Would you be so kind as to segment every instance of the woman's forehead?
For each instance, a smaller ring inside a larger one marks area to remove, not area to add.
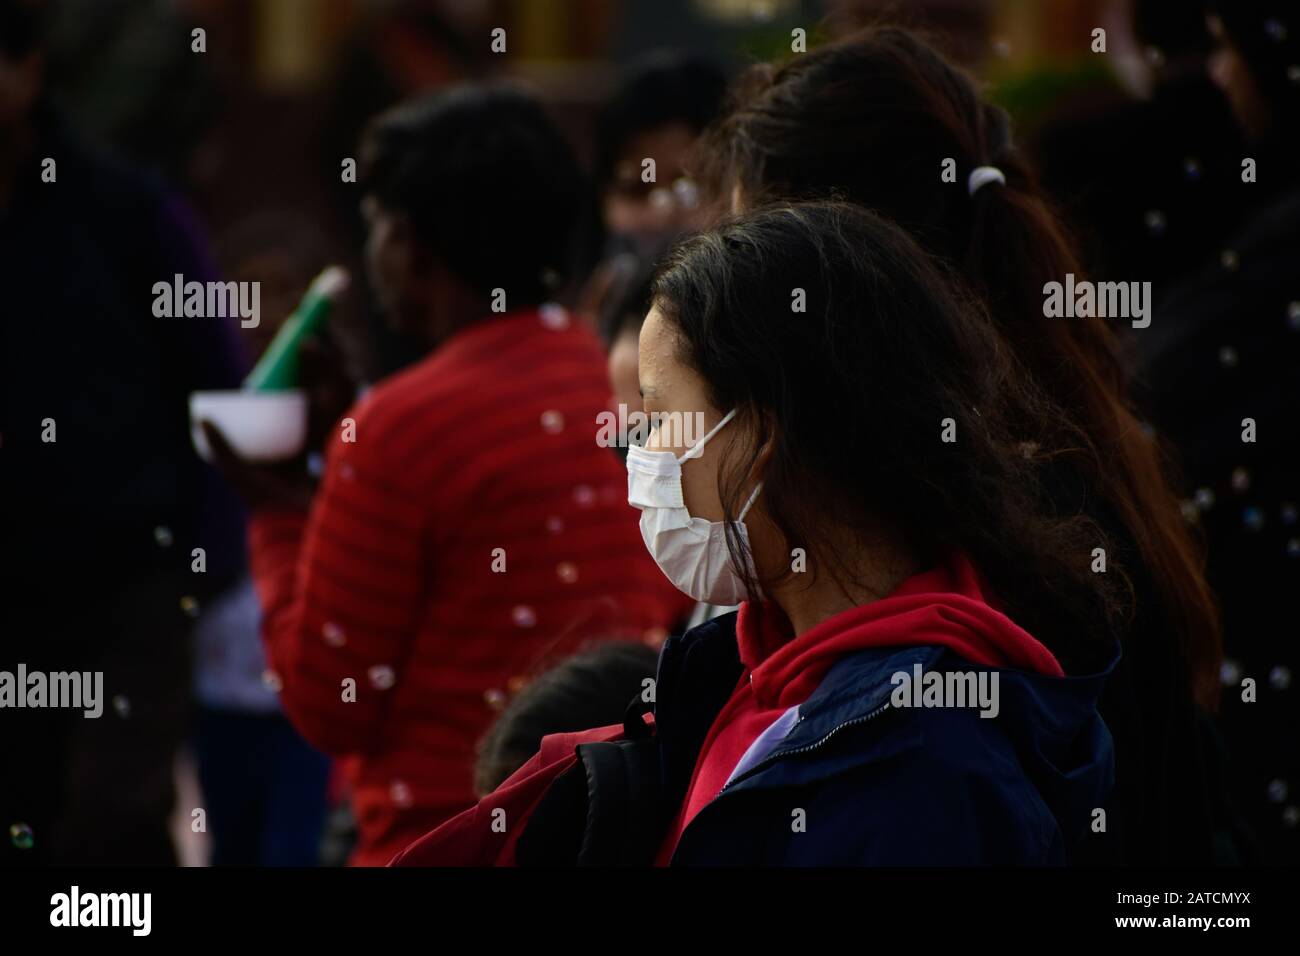
[[[657,310],[652,308],[641,330],[639,346],[639,372],[642,389],[647,392],[660,390],[667,387],[671,378],[674,350],[670,348],[671,340],[666,328],[667,324]]]

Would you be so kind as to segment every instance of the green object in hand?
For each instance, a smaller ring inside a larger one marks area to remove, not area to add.
[[[333,265],[320,274],[312,283],[297,309],[286,320],[263,355],[244,381],[243,388],[248,391],[265,392],[290,390],[298,386],[299,355],[303,343],[321,328],[328,317],[339,294],[347,287],[347,272]]]

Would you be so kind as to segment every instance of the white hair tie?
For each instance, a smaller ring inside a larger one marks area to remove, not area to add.
[[[968,192],[971,197],[981,188],[989,183],[996,182],[1005,186],[1005,177],[1001,170],[992,166],[979,166],[971,170],[968,179]]]

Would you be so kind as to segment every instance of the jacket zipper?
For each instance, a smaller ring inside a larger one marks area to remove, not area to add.
[[[786,750],[770,755],[741,775],[725,784],[718,796],[725,792],[733,785],[749,778],[772,763],[789,756],[806,753],[821,747],[841,730],[870,721],[889,708],[888,702],[867,714],[839,724],[818,740],[808,745],[790,750]]]
[[[741,776],[727,783],[701,811],[683,832],[668,862],[669,867],[677,857],[692,827],[701,815],[714,805],[731,786],[749,778],[772,763],[787,756],[806,753],[822,746],[836,734],[845,728],[865,723],[875,718],[890,707],[887,702],[875,710],[867,714],[839,724],[818,740],[808,745],[772,755],[761,761]]]

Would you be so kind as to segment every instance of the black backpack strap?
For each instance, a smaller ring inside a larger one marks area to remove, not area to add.
[[[579,745],[576,749],[579,763],[554,780],[525,825],[516,847],[516,863],[521,866],[651,866],[664,832],[658,741],[642,718],[639,699],[629,706],[625,723],[628,739]]]
[[[586,830],[587,814],[587,788],[586,769],[580,760],[577,765],[556,778],[551,784],[528,819],[516,845],[515,861],[518,866],[561,867],[576,866]]]
[[[587,818],[577,861],[579,865],[610,866],[652,866],[663,833],[660,800],[659,758],[655,738],[580,745],[576,750],[587,779]]]

